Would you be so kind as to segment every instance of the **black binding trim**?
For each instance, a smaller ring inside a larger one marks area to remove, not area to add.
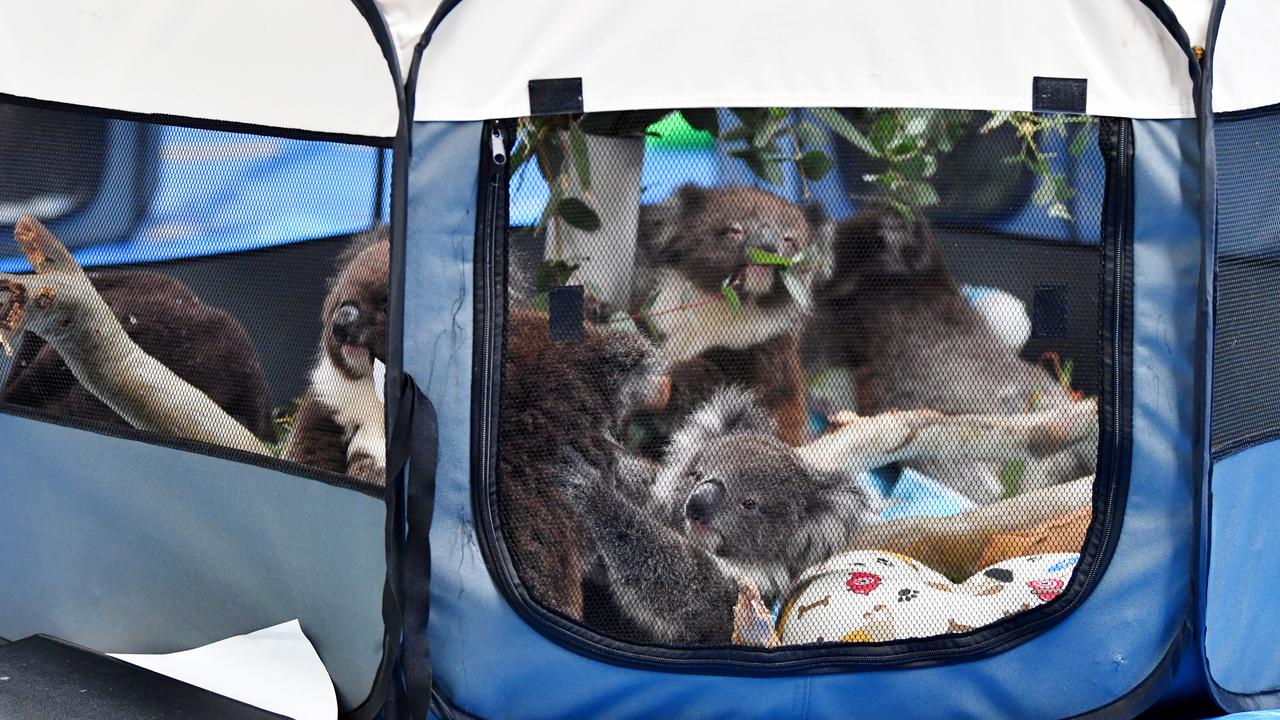
[[[1100,438],[1098,479],[1094,484],[1093,517],[1075,574],[1065,591],[1054,601],[973,631],[937,637],[853,645],[834,643],[767,650],[726,645],[689,647],[661,644],[639,644],[606,637],[562,614],[536,604],[518,578],[503,538],[496,494],[497,435],[505,343],[507,182],[504,168],[493,166],[488,135],[497,127],[510,143],[509,121],[489,121],[481,139],[481,172],[475,267],[475,342],[474,346],[472,476],[473,500],[483,558],[495,583],[514,610],[537,631],[569,649],[609,663],[641,668],[695,673],[763,676],[802,673],[826,673],[887,666],[923,667],[979,658],[999,653],[1025,641],[1064,618],[1092,592],[1114,553],[1128,492],[1130,454],[1132,335],[1132,123],[1126,119],[1100,118],[1099,142],[1108,167],[1103,214],[1101,332],[1103,390],[1099,405]]]
[[[1205,45],[1206,50],[1199,74],[1192,73],[1196,81],[1197,116],[1200,126],[1203,161],[1202,175],[1203,231],[1205,235],[1202,272],[1201,355],[1204,366],[1198,376],[1202,430],[1197,443],[1200,484],[1196,516],[1196,531],[1200,541],[1197,568],[1196,617],[1197,641],[1203,644],[1206,634],[1209,563],[1212,541],[1212,474],[1215,457],[1212,446],[1212,382],[1216,325],[1215,310],[1217,279],[1217,183],[1215,123],[1219,117],[1227,121],[1274,113],[1278,105],[1216,115],[1212,111],[1213,67],[1217,41],[1226,0],[1215,0],[1212,6]],[[1228,712],[1269,709],[1280,705],[1280,686],[1253,693],[1236,693],[1221,686],[1213,676],[1207,654],[1201,652],[1203,674],[1213,699]]]
[[[186,452],[259,467],[288,475],[317,481],[324,484],[355,491],[375,498],[383,496],[383,488],[353,477],[261,454],[154,432],[139,430],[131,427],[99,423],[57,414],[52,412],[9,403],[0,403],[0,415],[8,415],[120,439],[179,450]]]
[[[384,137],[309,130],[232,121],[214,120],[159,113],[142,113],[39,99],[0,93],[0,103],[67,112],[94,117],[143,123],[295,139],[339,143],[384,148],[392,147],[394,139]],[[365,0],[351,0],[358,4]]]
[[[401,411],[401,396],[408,386],[403,370],[404,302],[408,171],[410,155],[410,116],[396,44],[375,0],[351,0],[366,21],[384,56],[395,90],[400,116],[394,140],[379,147],[389,147],[392,159],[389,222],[388,330],[385,387],[384,425],[387,429],[387,458],[397,457],[412,441],[404,432],[396,432]],[[407,691],[414,691],[398,662],[404,647],[404,608],[399,590],[403,575],[412,568],[421,568],[430,561],[424,557],[410,560],[414,564],[406,565],[401,551],[408,514],[408,478],[388,466],[388,478],[382,494],[388,510],[384,546],[387,561],[383,592],[382,616],[384,624],[383,655],[368,696],[363,703],[344,715],[348,720],[370,720],[380,714],[389,720],[400,720],[410,710],[396,701]],[[374,200],[376,206],[381,204],[382,166],[379,162],[378,193]],[[429,693],[429,685],[422,693]]]

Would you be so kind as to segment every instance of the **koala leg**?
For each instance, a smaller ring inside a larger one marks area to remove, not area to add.
[[[655,641],[677,644],[717,644],[730,642],[733,626],[733,609],[737,599],[736,581],[725,576],[712,558],[644,509],[630,501],[618,490],[612,470],[602,470],[572,453],[561,478],[568,499],[579,509],[605,570],[604,583],[621,611],[635,626],[648,629]]]

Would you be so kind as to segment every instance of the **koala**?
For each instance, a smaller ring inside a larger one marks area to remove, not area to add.
[[[707,189],[686,184],[663,203],[641,209],[631,305],[633,314],[643,310],[670,366],[670,398],[664,408],[643,414],[656,430],[646,453],[653,457],[680,422],[722,386],[737,385],[754,390],[757,399],[776,419],[778,436],[791,445],[801,444],[805,435],[804,375],[796,336],[807,315],[805,300],[797,300],[796,292],[806,296],[829,269],[830,222],[818,207],[802,208],[770,192],[743,186]],[[789,290],[780,267],[751,263],[748,253],[754,249],[802,262],[787,270],[793,290]],[[724,297],[724,286],[732,287],[742,306],[735,310]]]
[[[633,640],[675,644],[729,644],[739,579],[753,579],[767,607],[782,598],[790,582],[806,569],[848,548],[856,531],[876,521],[867,497],[853,476],[809,467],[791,447],[777,437],[776,418],[745,388],[729,387],[718,390],[677,429],[663,464],[647,467],[615,449],[589,456],[571,447],[563,454],[563,467],[554,474],[569,505],[575,507],[596,555],[600,575],[594,584],[621,616],[613,622],[597,622],[598,630]]]
[[[557,342],[550,337],[547,314],[514,308],[507,317],[504,375],[501,388],[497,495],[498,515],[516,573],[536,602],[579,620],[583,618],[583,584],[592,556],[590,539],[583,526],[583,513],[559,489],[558,475],[562,470],[557,451],[565,448],[582,457],[606,458],[618,447],[617,435],[625,413],[653,393],[665,365],[651,343],[639,333],[586,326],[582,340]]]
[[[243,326],[227,313],[202,303],[184,283],[166,274],[150,271],[89,271],[88,278],[120,322],[127,334],[139,347],[207,396],[257,437],[266,442],[274,439],[270,396],[261,363]],[[14,362],[0,392],[0,402],[46,411],[58,416],[88,421],[96,424],[126,428],[130,424],[78,382],[55,349],[33,333],[26,333],[15,355]]]
[[[283,456],[290,461],[351,476],[378,485],[385,485],[385,427],[383,403],[377,392],[373,375],[373,360],[385,361],[387,342],[387,313],[389,270],[389,238],[384,227],[357,237],[339,260],[339,271],[332,281],[322,312],[324,327],[317,360],[311,372],[311,383],[300,404]]]
[[[873,207],[860,212],[836,228],[832,245],[832,274],[815,291],[815,310],[807,333],[829,361],[853,371],[857,410],[861,415],[925,407],[945,413],[1013,414],[1061,406],[1072,401],[1069,392],[1044,369],[1021,359],[1014,348],[997,337],[987,322],[966,301],[925,221],[910,219],[890,208]],[[999,465],[986,463],[922,462],[913,466],[984,505],[1003,495]],[[1024,491],[1092,474],[1097,459],[1070,451],[1027,466],[1020,489]]]

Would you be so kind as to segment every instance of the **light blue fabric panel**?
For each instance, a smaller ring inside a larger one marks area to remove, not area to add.
[[[0,438],[4,457],[0,480],[0,636],[13,640],[41,632],[106,652],[164,653],[188,649],[297,618],[332,676],[344,709],[367,699],[383,654],[382,593],[385,575],[385,505],[381,499],[261,467],[7,415],[0,415]]]
[[[437,687],[459,709],[482,718],[823,717],[1055,718],[1085,712],[1117,701],[1151,675],[1170,648],[1186,618],[1190,593],[1192,522],[1192,384],[1195,352],[1195,303],[1199,256],[1197,131],[1192,121],[1136,122],[1135,332],[1132,482],[1123,529],[1112,565],[1090,598],[1062,622],[1035,639],[988,659],[931,668],[870,670],[802,677],[754,678],[641,671],[606,664],[559,647],[527,626],[495,589],[477,543],[470,484],[470,438],[472,319],[472,257],[480,124],[416,124],[410,178],[405,367],[427,391],[440,413],[441,448],[432,547],[431,646]]]
[[[1221,459],[1214,464],[1211,476],[1211,531],[1205,625],[1205,653],[1212,680],[1225,690],[1244,696],[1280,690],[1280,654],[1275,649],[1280,633],[1280,527],[1275,514],[1280,474],[1280,441],[1273,441]]]

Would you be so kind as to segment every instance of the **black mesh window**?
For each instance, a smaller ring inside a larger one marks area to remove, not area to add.
[[[821,643],[859,644],[964,634],[1053,601],[1070,584],[1090,527],[1102,370],[1099,291],[1106,248],[1101,223],[1108,167],[1099,146],[1099,120],[1083,116],[889,109],[850,110],[754,108],[539,117],[494,124],[494,132],[515,144],[508,162],[505,333],[497,437],[496,524],[521,592],[540,607],[608,638],[667,646],[785,647]]]
[[[1216,125],[1218,179],[1216,292],[1212,424],[1212,446],[1214,453],[1223,453],[1275,437],[1280,429],[1280,401],[1273,389],[1280,383],[1280,358],[1274,350],[1274,339],[1280,331],[1280,152],[1273,141],[1280,131],[1280,112],[1274,109],[1262,114],[1221,118]]]
[[[136,123],[73,112],[0,105],[0,363],[0,407],[7,411],[266,463],[291,462],[321,477],[373,486],[383,483],[384,428],[377,376],[386,351],[387,238],[379,223],[378,148]]]

